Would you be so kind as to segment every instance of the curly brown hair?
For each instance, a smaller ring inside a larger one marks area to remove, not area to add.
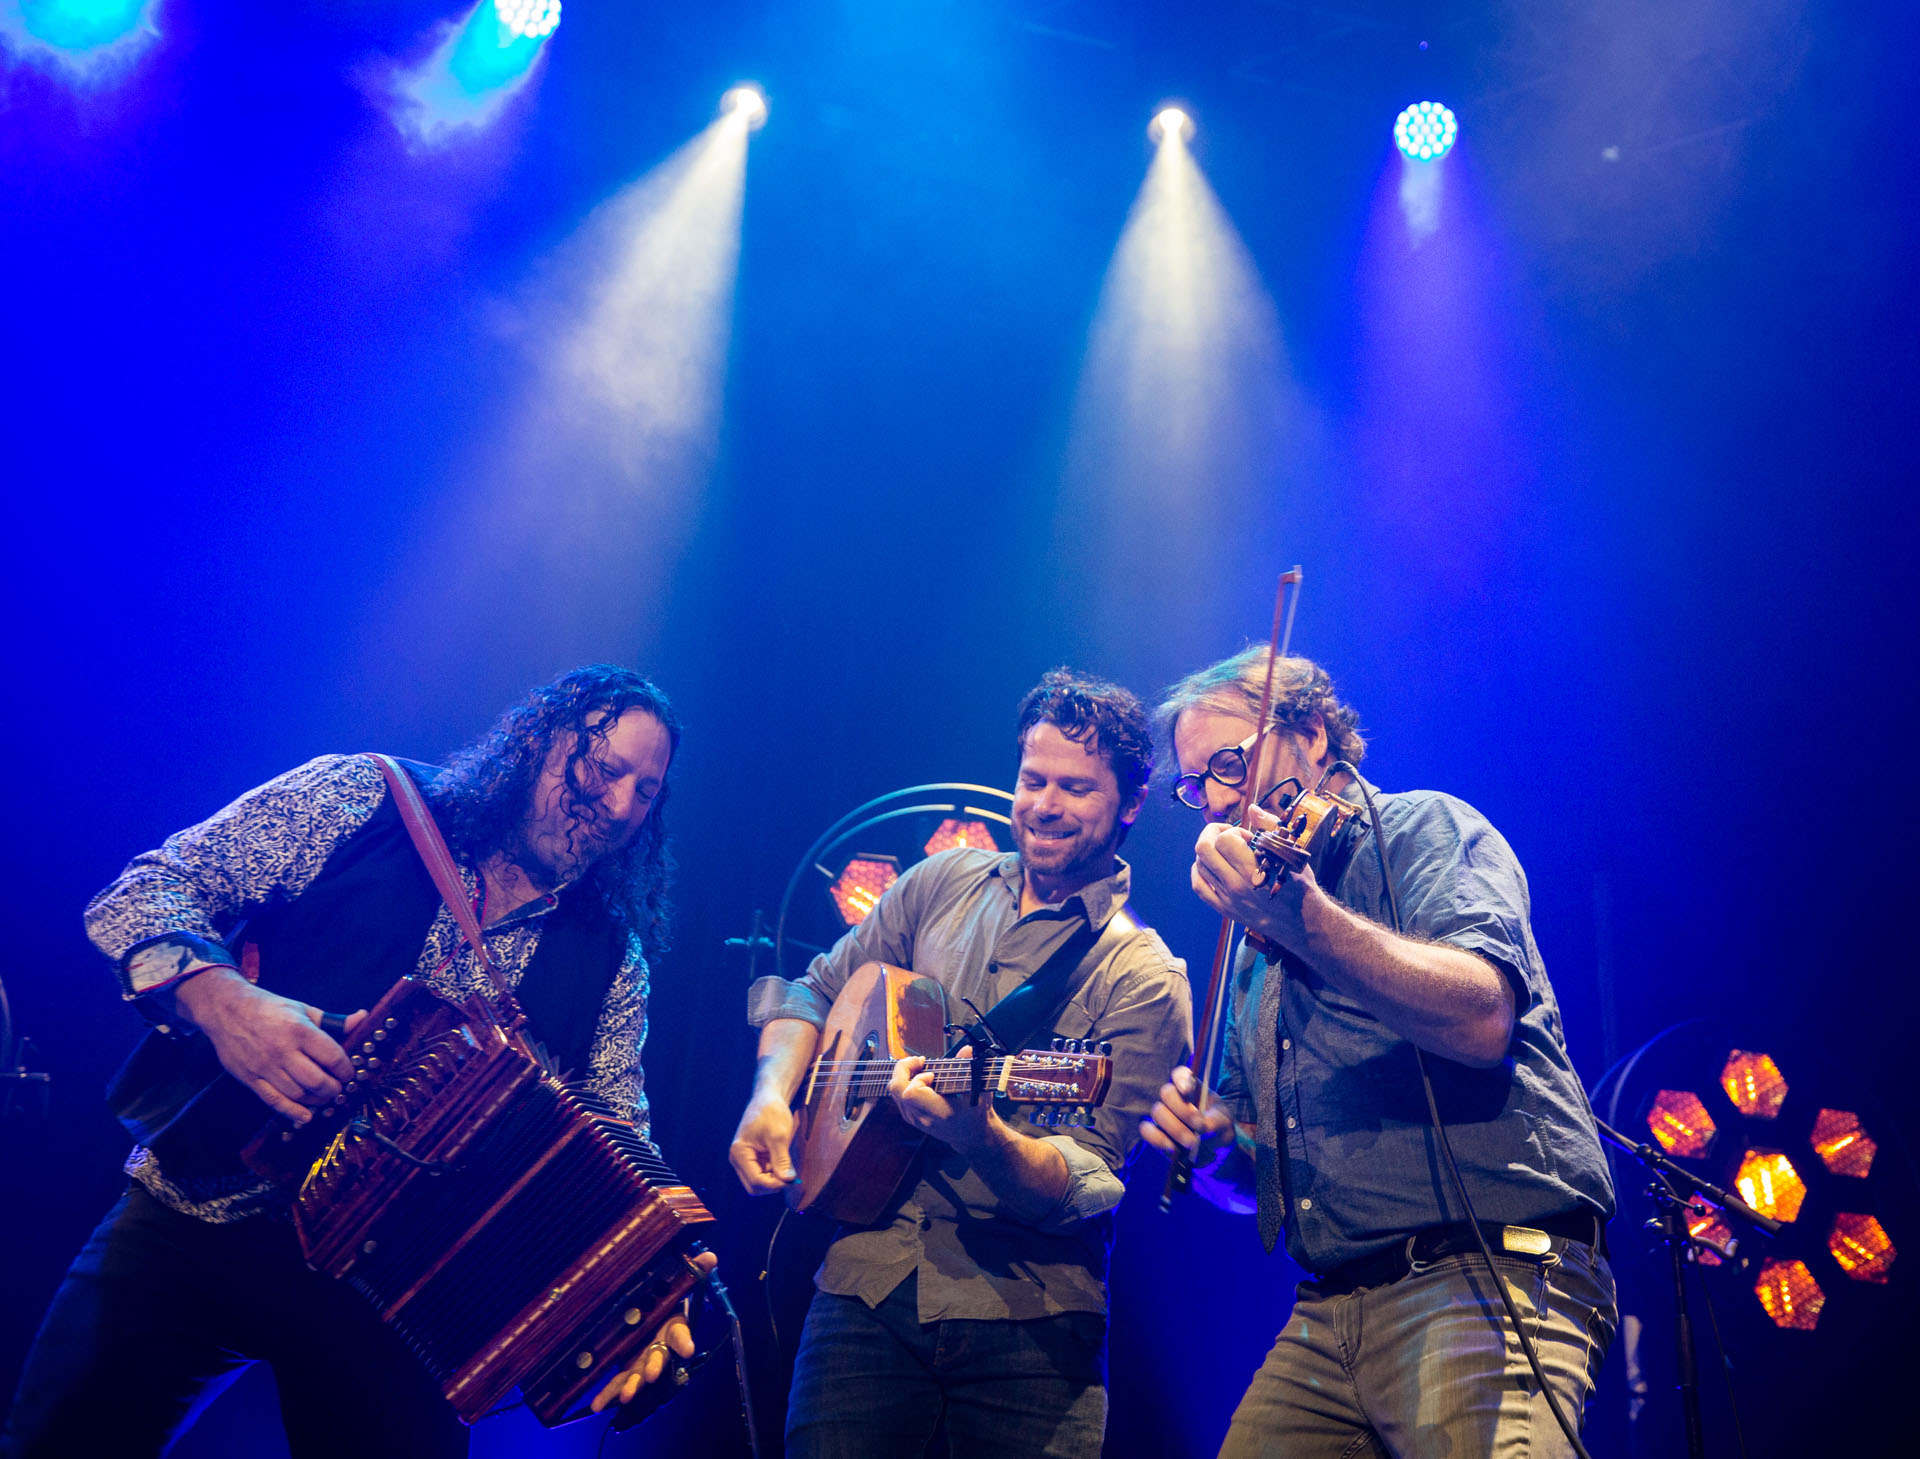
[[[607,736],[624,711],[637,708],[656,718],[668,733],[671,750],[677,752],[682,729],[666,696],[647,678],[627,668],[600,664],[575,669],[538,688],[504,714],[481,740],[455,753],[425,793],[453,850],[477,861],[520,845],[535,785],[553,747],[564,734],[573,737],[562,775],[567,786],[570,838],[587,830],[593,820],[592,795],[582,778],[582,767],[604,751]],[[577,884],[597,900],[616,924],[639,934],[650,957],[667,947],[670,906],[666,893],[675,865],[668,846],[665,812],[670,788],[664,782],[640,831],[621,849],[592,863]]]
[[[1285,657],[1275,660],[1270,723],[1284,731],[1299,732],[1311,716],[1318,715],[1325,727],[1332,759],[1358,766],[1367,751],[1357,712],[1339,700],[1333,681],[1324,669],[1306,658]],[[1269,651],[1266,645],[1251,644],[1236,654],[1188,675],[1166,690],[1155,713],[1156,730],[1168,744],[1181,713],[1202,708],[1238,717],[1257,725]]]
[[[1050,671],[1022,698],[1017,715],[1016,750],[1024,753],[1026,733],[1041,721],[1054,724],[1065,737],[1106,758],[1124,796],[1134,794],[1149,782],[1154,763],[1153,736],[1146,709],[1141,700],[1126,688],[1061,667]]]

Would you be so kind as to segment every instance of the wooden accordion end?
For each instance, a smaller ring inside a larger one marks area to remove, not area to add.
[[[248,1166],[297,1190],[291,1213],[308,1264],[355,1287],[415,1349],[463,1420],[472,1424],[518,1386],[533,1413],[549,1427],[584,1416],[597,1389],[639,1354],[657,1325],[700,1279],[690,1261],[698,1228],[713,1217],[632,1127],[583,1090],[552,1077],[521,1033],[504,1026],[478,996],[455,1005],[410,977],[391,988],[356,1031],[349,1052],[359,1073],[341,1099],[300,1129],[276,1119],[246,1149]]]

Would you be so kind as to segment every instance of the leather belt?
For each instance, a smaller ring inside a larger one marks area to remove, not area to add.
[[[1470,1223],[1424,1228],[1382,1250],[1350,1261],[1312,1279],[1312,1286],[1323,1295],[1334,1295],[1362,1288],[1388,1285],[1409,1275],[1415,1267],[1447,1256],[1480,1251]],[[1581,1209],[1516,1224],[1480,1223],[1489,1248],[1496,1254],[1536,1260],[1575,1244],[1590,1247],[1597,1255],[1606,1256],[1604,1222],[1589,1210]]]

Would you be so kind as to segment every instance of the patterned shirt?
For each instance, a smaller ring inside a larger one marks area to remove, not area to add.
[[[1027,1319],[1074,1311],[1104,1312],[1111,1211],[1124,1194],[1120,1175],[1138,1142],[1138,1125],[1171,1069],[1189,1056],[1192,1014],[1185,968],[1152,930],[1141,926],[1106,951],[1052,1026],[1059,1036],[1112,1042],[1112,1083],[1090,1126],[1044,1137],[1065,1159],[1069,1180],[1058,1206],[1037,1223],[1014,1218],[962,1155],[929,1140],[906,1198],[877,1227],[843,1230],[830,1249],[817,1280],[820,1290],[877,1305],[909,1275],[917,1273],[919,1319]],[[910,968],[944,986],[951,1017],[966,1018],[964,998],[985,1011],[1039,970],[1056,950],[1090,922],[1101,929],[1126,902],[1131,874],[1126,866],[1055,904],[1020,914],[1022,876],[1017,854],[958,848],[928,858],[903,873],[866,919],[794,981],[762,977],[750,990],[749,1020],[756,1026],[784,1017],[823,1026],[832,1002],[855,969],[872,960]]]
[[[237,966],[221,939],[247,916],[296,897],[316,880],[332,854],[371,818],[389,795],[382,771],[368,756],[321,756],[249,792],[204,822],[177,833],[156,850],[140,855],[85,909],[87,935],[119,968],[124,997],[160,994],[201,969]],[[646,1032],[647,965],[636,935],[629,942],[600,1014],[584,1078],[589,1088],[646,1136],[649,1122],[639,1057]],[[236,1220],[274,1204],[273,1186],[248,1174],[207,1181],[170,1181],[152,1150],[135,1147],[125,1169],[166,1206],[214,1223]],[[491,986],[448,908],[438,908],[413,972],[439,994],[455,1000]],[[544,924],[558,903],[550,894],[484,930],[485,942],[510,983],[517,984],[538,946]],[[484,925],[483,884],[474,867],[461,866],[462,880]]]

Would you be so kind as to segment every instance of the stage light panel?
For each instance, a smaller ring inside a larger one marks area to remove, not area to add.
[[[1862,1178],[1869,1174],[1878,1146],[1866,1133],[1853,1112],[1823,1108],[1817,1113],[1810,1140],[1824,1164],[1836,1174]]]
[[[96,51],[131,35],[147,16],[153,0],[19,0],[17,22],[26,33],[49,46],[68,52]]]
[[[847,927],[857,926],[871,913],[883,893],[899,878],[898,860],[889,856],[863,856],[852,858],[829,887],[829,894]]]
[[[1396,119],[1393,131],[1398,150],[1410,161],[1438,161],[1452,149],[1458,134],[1457,119],[1450,109],[1437,102],[1423,101],[1404,109]]]
[[[1717,1130],[1709,1112],[1698,1096],[1691,1092],[1662,1089],[1656,1093],[1646,1119],[1651,1133],[1668,1154],[1686,1157],[1703,1157],[1713,1145]]]
[[[1688,1215],[1688,1234],[1702,1240],[1725,1246],[1734,1240],[1735,1234],[1719,1213],[1711,1210],[1705,1212]],[[1724,1259],[1717,1252],[1706,1249],[1696,1249],[1696,1259],[1704,1266],[1716,1266],[1722,1264]]]
[[[1751,1118],[1770,1119],[1777,1117],[1789,1087],[1776,1062],[1767,1054],[1733,1050],[1722,1069],[1721,1084],[1728,1097],[1741,1113]]]
[[[977,820],[948,818],[943,820],[933,835],[925,844],[924,851],[929,856],[958,847],[991,850],[998,849],[991,831],[985,823]]]
[[[1767,1216],[1790,1223],[1796,1219],[1807,1194],[1805,1183],[1786,1155],[1776,1152],[1748,1150],[1734,1177],[1734,1185],[1746,1202]]]
[[[757,130],[767,120],[768,106],[763,92],[756,85],[742,84],[729,89],[722,98],[722,109],[724,113],[737,116],[751,130]]]
[[[1838,1213],[1834,1218],[1828,1240],[1828,1250],[1848,1276],[1854,1280],[1883,1284],[1888,1281],[1890,1267],[1897,1256],[1897,1250],[1890,1236],[1874,1216],[1854,1213]]]
[[[1161,109],[1155,116],[1150,126],[1150,134],[1155,140],[1163,142],[1184,139],[1192,135],[1194,124],[1186,112],[1177,107],[1168,106]]]
[[[1756,1294],[1769,1317],[1781,1328],[1812,1331],[1816,1326],[1827,1297],[1805,1262],[1796,1261],[1770,1261],[1764,1264],[1755,1286]]]
[[[539,40],[552,33],[560,22],[561,0],[491,0],[501,28],[513,36]]]

